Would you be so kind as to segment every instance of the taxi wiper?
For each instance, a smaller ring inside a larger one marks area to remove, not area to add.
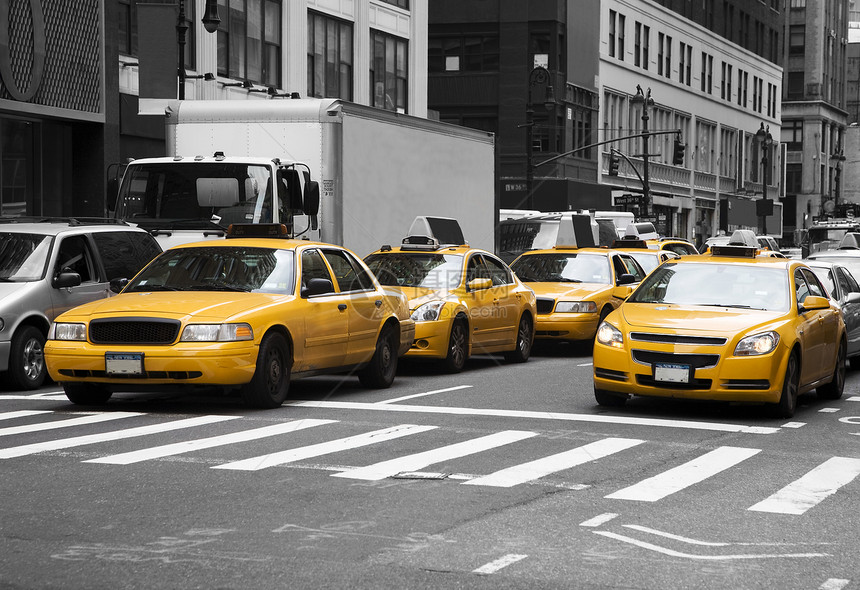
[[[719,307],[734,308],[745,309],[755,309],[750,305],[736,304],[698,304],[702,306]],[[760,308],[754,308],[759,310]]]
[[[208,284],[191,286],[188,290],[199,291],[219,291],[242,292],[249,292],[250,289],[236,285],[221,283],[210,283]]]
[[[166,285],[139,285],[134,288],[127,290],[126,292],[144,292],[167,291],[179,291],[183,290],[183,289]]]

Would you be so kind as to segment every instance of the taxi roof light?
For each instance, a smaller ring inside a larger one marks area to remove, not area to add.
[[[401,249],[436,250],[443,246],[454,246],[467,245],[458,221],[452,218],[421,216],[417,216],[410,227],[408,234],[402,241]]]
[[[556,240],[555,248],[576,248],[595,247],[594,236],[592,229],[592,225],[591,216],[586,214],[573,214],[569,215],[562,215],[559,222]]]
[[[839,244],[838,249],[860,249],[860,233],[856,232],[847,232],[842,238]]]
[[[289,238],[289,234],[286,225],[277,223],[269,223],[265,224],[255,223],[249,224],[230,224],[227,231],[226,238]]]
[[[733,232],[727,244],[729,246],[741,246],[752,247],[758,249],[759,244],[755,234],[752,230],[744,229],[738,229]]]

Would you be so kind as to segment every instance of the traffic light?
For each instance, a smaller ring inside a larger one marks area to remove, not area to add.
[[[618,155],[613,152],[610,155],[608,175],[613,176],[617,176],[620,163],[620,159]]]
[[[680,139],[675,139],[674,142],[673,165],[683,165],[685,161],[685,156],[686,144],[681,143]]]

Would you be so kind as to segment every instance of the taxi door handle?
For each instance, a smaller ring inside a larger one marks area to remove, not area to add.
[[[375,302],[374,301],[376,307],[378,308],[382,306],[382,300],[377,299]]]
[[[342,303],[338,305],[338,309],[341,311],[345,311],[347,309],[347,305],[343,303]]]

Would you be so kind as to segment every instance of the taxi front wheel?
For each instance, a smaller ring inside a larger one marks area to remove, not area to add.
[[[241,394],[246,404],[252,407],[268,409],[281,406],[288,394],[290,379],[290,362],[289,345],[285,337],[277,332],[270,332],[263,339],[260,345],[255,372],[251,381],[242,387]]]
[[[817,395],[822,399],[834,400],[842,397],[844,387],[846,368],[846,345],[843,340],[839,346],[835,368],[830,382],[816,389]]]
[[[63,383],[63,388],[67,397],[72,403],[80,405],[100,405],[106,403],[112,395],[111,391],[107,386],[94,384],[78,383]]]
[[[616,407],[620,407],[625,405],[628,396],[624,394],[615,393],[594,388],[594,392],[595,398],[599,406]]]
[[[796,353],[792,353],[789,358],[784,379],[780,400],[777,404],[772,404],[768,409],[772,417],[779,418],[792,418],[795,412],[798,393],[799,369],[799,361]]]
[[[534,331],[530,317],[524,314],[520,320],[517,332],[516,344],[514,350],[510,351],[504,353],[505,360],[509,362],[518,363],[522,363],[528,361],[530,355],[534,337]]]
[[[394,380],[397,368],[397,356],[398,342],[395,330],[390,326],[386,326],[379,337],[374,354],[369,363],[357,373],[362,386],[382,389],[390,387]]]
[[[446,357],[443,361],[443,368],[448,373],[459,373],[464,367],[468,353],[468,331],[464,321],[458,319],[452,326],[449,341],[448,351]]]

